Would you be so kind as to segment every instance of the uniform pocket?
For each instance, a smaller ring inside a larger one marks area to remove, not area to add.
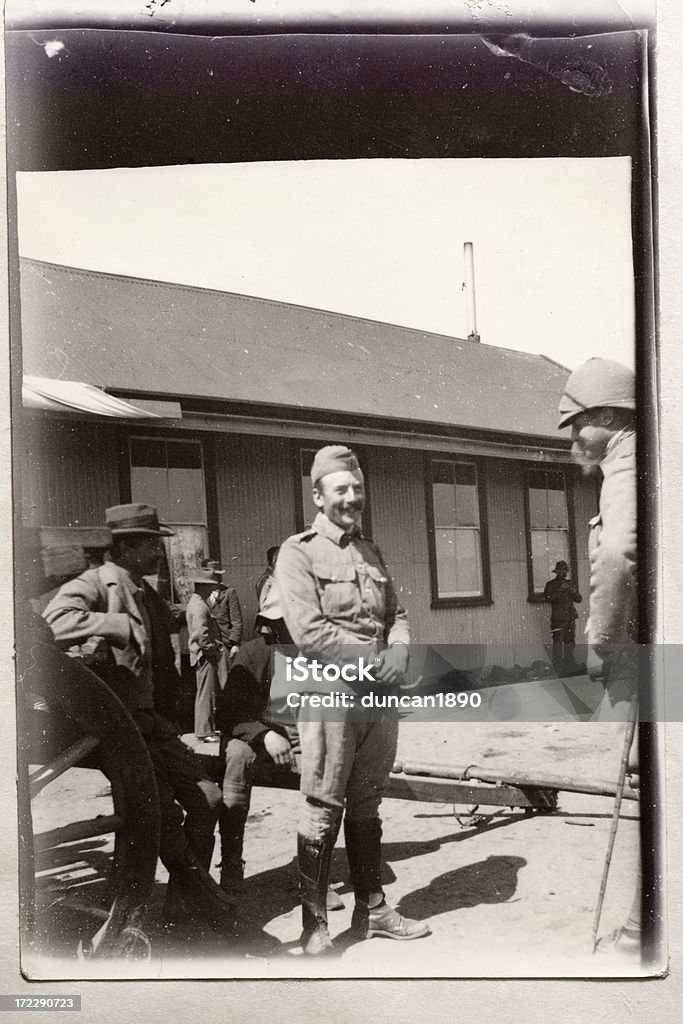
[[[359,590],[356,571],[354,566],[347,563],[339,563],[323,561],[314,562],[312,567],[317,583],[323,613],[331,619],[343,617],[357,607]]]

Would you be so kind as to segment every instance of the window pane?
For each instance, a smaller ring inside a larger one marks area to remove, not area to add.
[[[454,463],[441,460],[433,460],[432,465],[432,480],[434,484],[453,484],[455,481],[455,468]]]
[[[550,490],[555,490],[564,491],[565,487],[564,477],[562,473],[558,472],[546,472],[546,487]]]
[[[531,529],[545,529],[548,524],[547,491],[533,487],[529,487],[529,512]]]
[[[201,446],[199,442],[186,442],[168,441],[167,446],[168,467],[173,468],[182,468],[201,469],[202,465],[201,450]]]
[[[431,462],[434,517],[434,539],[437,570],[437,593],[440,598],[480,596],[483,592],[482,581],[483,577],[479,527],[479,497],[476,465],[472,463],[436,459]]]
[[[478,531],[458,529],[442,529],[435,532],[438,586],[438,597],[478,596],[482,593],[481,580],[481,562],[479,536]]]
[[[438,593],[440,597],[457,596],[457,581],[455,547],[455,539],[456,531],[452,529],[435,530],[435,540],[437,567],[437,577]]]
[[[479,512],[476,485],[466,485],[458,484],[456,487],[456,502],[457,524],[460,526],[478,526],[479,520]]]
[[[535,488],[541,490],[545,490],[547,485],[547,473],[542,470],[532,470],[527,473],[527,481],[529,488]]]
[[[564,490],[548,490],[548,527],[558,529],[567,529],[567,511],[566,498]]]
[[[166,470],[161,468],[149,468],[132,466],[131,471],[131,501],[146,503],[157,508],[160,519],[163,521],[169,519],[170,509],[167,474]]]
[[[165,443],[162,441],[138,438],[131,440],[131,465],[145,467],[166,467],[166,462]]]
[[[166,514],[170,523],[205,523],[205,517],[203,475],[201,469],[181,468],[169,469],[168,475],[169,489],[169,510]]]
[[[459,594],[470,595],[477,595],[481,593],[480,561],[479,544],[479,535],[477,531],[459,529],[456,534],[456,555],[458,588]]]
[[[455,489],[452,484],[442,483],[436,483],[433,487],[434,521],[436,526],[452,526],[456,525],[455,493]]]
[[[457,463],[454,466],[455,483],[459,485],[476,485],[476,469],[473,464]]]
[[[569,561],[569,552],[568,535],[566,531],[553,530],[555,531],[532,531],[531,538],[533,574],[533,585],[535,593],[542,593],[546,582],[553,577],[552,571],[559,560]]]

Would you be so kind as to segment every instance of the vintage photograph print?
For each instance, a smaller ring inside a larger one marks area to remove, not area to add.
[[[493,2],[422,6],[419,22],[395,4],[339,20],[331,3],[283,16],[278,4],[208,5],[202,17],[170,2],[62,5],[13,1],[6,13],[16,589],[21,968],[28,979],[649,977],[664,972],[661,773],[654,652],[657,452],[651,139],[652,13],[605,2],[539,20]]]

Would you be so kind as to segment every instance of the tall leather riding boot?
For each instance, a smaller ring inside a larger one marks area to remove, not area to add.
[[[382,831],[380,819],[367,818],[354,821],[344,820],[346,848],[351,878],[356,900],[351,927],[352,931],[357,938],[369,938],[376,935],[399,940],[409,940],[429,935],[431,931],[428,925],[402,917],[397,911],[386,903],[381,883],[381,841]]]
[[[190,849],[176,859],[170,867],[165,914],[167,923],[173,923],[173,917],[180,914],[182,910],[196,923],[205,925],[224,937],[235,938],[239,924],[236,906],[202,866]]]
[[[345,843],[351,882],[357,901],[367,904],[371,895],[378,894],[384,895],[381,882],[381,848],[382,828],[380,818],[366,818],[354,821],[344,820]]]
[[[196,828],[193,823],[188,823],[187,819],[183,827],[189,847],[198,864],[208,873],[210,869],[215,845],[215,834],[213,829],[210,830],[206,827]]]
[[[221,888],[228,892],[239,889],[244,875],[244,862],[242,858],[245,826],[249,810],[243,806],[229,807],[222,805],[219,815],[219,830],[221,842],[221,869],[220,882]]]
[[[330,861],[336,838],[335,834],[327,835],[324,839],[314,840],[299,834],[297,838],[298,842],[298,863],[302,912],[302,929],[301,944],[304,954],[310,956],[322,956],[334,953],[334,948],[328,932],[327,907],[327,896]]]

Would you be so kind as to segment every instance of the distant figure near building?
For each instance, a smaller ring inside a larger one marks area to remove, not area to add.
[[[225,590],[224,584],[217,582],[212,573],[205,570],[191,579],[196,592],[190,596],[186,611],[190,663],[196,670],[196,691],[194,715],[194,731],[197,738],[206,742],[218,742],[219,738],[215,725],[215,713],[217,697],[220,691],[219,674],[219,664],[223,655],[223,645],[218,623],[211,613],[211,607],[220,591]]]
[[[224,578],[226,574],[219,561],[204,558],[201,569],[211,573],[215,581],[220,584],[220,588],[212,594],[209,603],[211,614],[218,624],[220,636],[224,651],[219,663],[219,680],[221,688],[225,686],[230,663],[237,653],[242,639],[243,629],[243,615],[237,592]]]
[[[544,589],[544,599],[551,604],[551,618],[550,622],[552,643],[552,659],[555,670],[560,674],[564,671],[573,672],[577,667],[574,655],[575,639],[575,623],[578,616],[574,604],[581,603],[582,597],[576,585],[569,578],[569,567],[567,561],[559,560],[553,570],[555,578],[548,581]]]

